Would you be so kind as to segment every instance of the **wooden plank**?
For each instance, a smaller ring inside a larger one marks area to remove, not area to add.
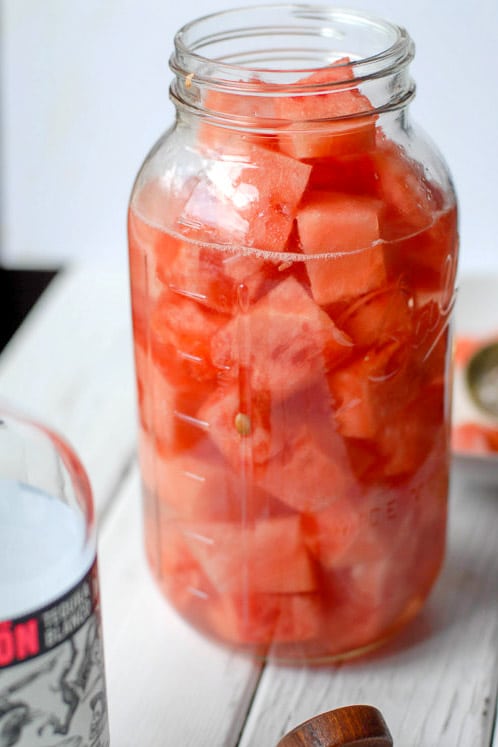
[[[365,660],[323,669],[266,667],[239,747],[258,747],[276,744],[281,735],[298,723],[318,713],[347,704],[368,703],[380,707],[393,734],[395,744],[404,747],[481,747],[490,745],[498,676],[498,554],[495,549],[498,532],[498,495],[459,480],[452,492],[449,546],[444,570],[424,611],[410,628],[387,647]]]
[[[138,473],[133,470],[123,487],[118,501],[106,516],[99,543],[99,559],[103,612],[105,649],[112,743],[124,747],[171,745],[189,747],[235,745],[260,674],[261,664],[214,645],[196,633],[170,608],[157,589],[146,564],[142,539]]]
[[[128,284],[126,266],[86,265],[66,270],[54,280],[0,356],[0,398],[58,430],[72,443],[90,475],[98,511],[102,509],[119,480],[125,464],[130,460],[135,448],[136,417]]]

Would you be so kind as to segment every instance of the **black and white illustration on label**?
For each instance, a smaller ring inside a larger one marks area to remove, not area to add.
[[[109,737],[98,588],[96,563],[81,582],[58,600],[36,612],[14,620],[0,622],[0,747],[109,747]]]

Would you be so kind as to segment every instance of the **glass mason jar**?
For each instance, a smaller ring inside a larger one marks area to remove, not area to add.
[[[129,244],[146,544],[150,564],[167,598],[190,623],[215,639],[283,661],[325,661],[360,653],[381,643],[409,621],[421,607],[439,571],[444,554],[448,476],[450,326],[457,258],[456,200],[448,172],[439,154],[409,119],[408,106],[415,92],[408,68],[415,49],[405,29],[358,12],[307,5],[277,5],[234,10],[196,20],[178,32],[170,65],[175,75],[170,89],[177,121],[152,149],[136,178],[129,211]]]

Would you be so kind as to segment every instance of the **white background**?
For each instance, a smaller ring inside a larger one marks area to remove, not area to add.
[[[2,13],[1,82],[2,213],[0,261],[8,265],[48,266],[81,258],[123,261],[126,253],[125,227],[127,202],[135,173],[148,150],[172,120],[173,110],[168,98],[169,62],[174,32],[184,23],[202,14],[248,3],[243,0],[0,0]],[[411,69],[419,87],[412,114],[435,139],[450,165],[461,205],[462,271],[498,267],[496,228],[498,221],[498,63],[498,0],[364,0],[347,5],[367,9],[406,26],[417,44],[417,54]]]

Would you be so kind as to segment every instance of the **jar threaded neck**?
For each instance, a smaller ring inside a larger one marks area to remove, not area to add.
[[[414,96],[415,86],[409,74],[409,65],[414,55],[414,44],[404,28],[358,11],[311,5],[264,5],[222,12],[203,17],[184,26],[175,36],[175,49],[170,59],[170,66],[175,75],[169,91],[176,106],[202,116],[210,116],[235,126],[251,126],[251,116],[237,117],[227,102],[241,96],[260,100],[300,96],[304,97],[336,93],[359,88],[364,96],[365,105],[354,112],[340,112],[336,117],[326,116],[327,120],[338,118],[357,118],[369,114],[403,108]],[[279,126],[273,111],[267,118],[258,106],[258,128]],[[331,79],[317,79],[317,74],[325,69],[334,69]],[[221,94],[206,101],[208,90]]]

